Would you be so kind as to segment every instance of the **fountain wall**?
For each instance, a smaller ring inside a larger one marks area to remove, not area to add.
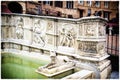
[[[49,51],[52,50],[57,51],[55,52],[59,55],[63,55],[68,56],[77,60],[76,63],[76,67],[81,68],[81,67],[90,70],[86,67],[93,65],[91,66],[95,66],[89,69],[92,70],[96,73],[98,73],[98,74],[96,78],[107,78],[110,72],[110,61],[106,58],[110,56],[106,53],[105,49],[106,45],[105,26],[106,20],[102,18],[94,16],[90,17],[85,17],[78,19],[70,19],[54,17],[46,16],[29,15],[23,14],[2,14],[1,19],[2,19],[1,28],[1,44],[2,52],[17,52],[18,50],[20,51],[35,52],[49,55]],[[82,66],[80,65],[84,65],[84,67]],[[96,71],[93,70],[96,69]]]

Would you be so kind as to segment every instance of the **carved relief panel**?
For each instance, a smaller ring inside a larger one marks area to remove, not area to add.
[[[34,44],[38,44],[42,46],[46,45],[45,44],[45,40],[46,32],[46,24],[45,26],[46,23],[42,20],[34,20],[33,31],[33,42]]]
[[[80,40],[79,45],[78,47],[80,51],[91,53],[96,53],[97,52],[96,49],[97,47],[96,46],[97,42],[87,41],[81,41]]]
[[[105,27],[103,23],[99,23],[98,30],[100,31],[98,32],[99,36],[105,36]]]
[[[49,33],[53,33],[54,31],[54,22],[52,21],[48,21],[47,24],[47,32]]]
[[[84,26],[84,32],[85,36],[95,36],[96,34],[96,29],[97,31],[96,27],[97,27],[95,22],[87,22],[89,23],[85,23]]]
[[[78,45],[78,49],[83,52],[88,53],[92,53],[101,54],[99,55],[105,54],[105,42],[100,42],[86,41],[80,41]]]
[[[60,46],[68,46],[68,47],[73,47],[75,45],[75,38],[76,38],[76,34],[78,33],[76,32],[77,31],[74,24],[62,24],[62,28],[59,29],[59,38],[60,39],[59,42],[60,42]],[[76,30],[76,31],[75,30]]]
[[[23,39],[24,32],[23,28],[24,24],[23,18],[19,17],[18,17],[16,21],[16,31],[15,31],[17,39]]]
[[[102,54],[106,53],[105,52],[105,42],[99,42],[97,45],[97,53]]]

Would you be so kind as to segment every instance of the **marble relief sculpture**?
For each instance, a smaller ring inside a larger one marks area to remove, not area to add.
[[[100,29],[98,29],[99,31],[99,36],[105,36],[105,25],[104,27],[101,23],[98,28]]]
[[[39,73],[48,77],[48,78],[52,78],[55,75],[59,76],[65,74],[70,73],[69,75],[73,74],[77,72],[78,71],[84,70],[88,70],[93,71],[92,73],[97,79],[102,78],[107,78],[107,77],[110,72],[110,61],[106,59],[110,56],[106,54],[105,47],[105,41],[106,43],[105,36],[105,31],[104,22],[106,22],[106,20],[105,20],[100,17],[88,17],[75,20],[73,19],[56,18],[45,16],[46,17],[40,16],[25,16],[15,14],[11,14],[15,20],[14,20],[10,22],[15,22],[9,25],[7,24],[2,24],[1,28],[3,32],[1,33],[6,36],[4,37],[3,35],[3,40],[1,40],[3,49],[1,49],[3,53],[8,51],[15,53],[29,53],[34,57],[33,53],[35,53],[35,55],[38,59],[42,57],[42,60],[44,60],[47,62],[49,62],[48,56],[50,56],[51,61],[47,65],[41,66],[37,69],[37,73]],[[80,79],[78,74],[75,74],[75,78]],[[14,33],[17,40],[14,40],[10,38],[12,37],[14,38]],[[7,15],[9,15],[6,17],[11,17],[10,15],[6,14],[5,14],[1,16],[3,17]],[[24,40],[25,43],[20,43],[20,39]],[[26,43],[26,39],[30,41],[30,43]],[[28,20],[30,24],[28,26],[27,20]],[[10,23],[8,20],[6,23]],[[13,33],[9,32],[13,30]],[[90,78],[85,74],[87,77],[85,78]],[[54,50],[55,51],[50,51],[50,50]],[[16,24],[15,26],[14,28],[14,24]],[[81,75],[83,74],[85,73],[81,73]],[[60,77],[63,78],[63,77],[64,76]],[[74,73],[73,72],[75,69]],[[74,77],[70,77],[73,78],[74,78]],[[84,78],[86,77],[81,77]]]
[[[62,30],[60,32],[60,45],[65,46],[66,44],[66,31],[63,27]]]
[[[83,50],[83,51],[93,53],[95,53],[96,49],[96,47],[95,43],[89,42],[84,42],[83,45],[84,43]]]
[[[53,22],[49,21],[48,20],[47,27],[47,32],[53,32]]]
[[[75,37],[76,34],[74,28],[67,28],[63,27],[59,32],[60,32],[60,37],[59,35],[60,39],[60,45],[62,46],[73,47],[75,45],[75,41],[76,35]]]
[[[97,53],[102,54],[106,53],[105,52],[105,44],[103,43],[98,43],[97,46]]]
[[[95,36],[95,27],[93,23],[86,23],[85,26],[85,35],[88,36]]]
[[[22,18],[18,17],[16,21],[17,21],[16,24],[16,35],[17,39],[23,39],[24,32],[23,27],[24,23]]]
[[[41,44],[39,45],[44,46],[45,44],[45,38],[44,40],[45,36],[45,30],[44,26],[41,26],[41,21],[39,20],[35,20],[33,30],[34,34],[33,32],[33,43],[37,44]]]
[[[50,51],[50,56],[51,62],[48,64],[44,66],[38,68],[38,71],[40,71],[44,73],[51,74],[59,72],[68,68],[70,68],[74,66],[76,64],[74,63],[66,56],[57,56],[55,51]]]

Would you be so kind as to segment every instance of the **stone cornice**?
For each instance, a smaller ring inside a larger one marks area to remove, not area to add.
[[[82,20],[82,21],[87,20],[99,19],[104,21],[108,21],[106,20],[105,19],[98,16],[84,17],[77,19],[63,18],[59,17],[47,16],[33,15],[28,14],[24,14],[10,13],[1,13],[1,15],[6,15],[10,16],[8,15],[12,16],[10,15],[17,16],[21,16],[32,17],[36,18],[34,17],[38,18],[42,18],[47,19],[45,18],[50,19],[60,20],[69,21],[73,21],[78,22]]]

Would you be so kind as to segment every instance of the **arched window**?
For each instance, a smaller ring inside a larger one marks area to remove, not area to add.
[[[9,10],[14,13],[23,13],[23,9],[21,5],[17,2],[10,2],[8,5]]]

